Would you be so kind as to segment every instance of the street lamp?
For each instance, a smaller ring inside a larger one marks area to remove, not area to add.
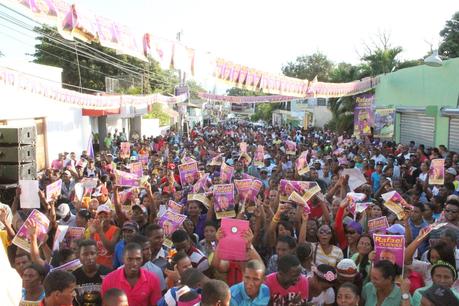
[[[434,50],[431,55],[424,59],[424,63],[429,66],[434,67],[441,67],[443,62],[441,58],[440,58],[438,54],[438,50]]]

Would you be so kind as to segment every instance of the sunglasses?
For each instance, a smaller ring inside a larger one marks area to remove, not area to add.
[[[331,230],[323,229],[321,231],[320,229],[318,233],[321,234],[331,234],[332,233]]]

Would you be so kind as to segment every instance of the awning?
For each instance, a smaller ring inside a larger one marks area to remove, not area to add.
[[[442,108],[441,111],[442,116],[448,116],[459,117],[459,108]]]
[[[120,114],[120,110],[118,107],[117,109],[109,110],[100,110],[86,109],[82,109],[82,115],[84,116],[88,116],[95,117],[111,115]]]
[[[426,107],[396,107],[396,112],[401,113],[425,113],[426,109]]]

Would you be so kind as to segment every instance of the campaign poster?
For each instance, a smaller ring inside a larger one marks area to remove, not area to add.
[[[135,162],[130,164],[130,173],[132,173],[140,177],[143,175],[143,166],[141,162]]]
[[[20,228],[17,233],[15,237],[13,238],[12,243],[24,250],[30,253],[30,246],[29,233],[26,225],[31,219],[35,222],[37,229],[37,238],[39,247],[43,243],[48,230],[49,224],[49,219],[42,213],[38,210],[34,209],[30,214],[28,218]]]
[[[173,244],[170,238],[173,232],[175,232],[183,223],[187,217],[187,216],[173,211],[168,209],[158,220],[158,224],[163,228],[164,234],[166,238],[164,241],[164,245],[165,245],[170,248]]]
[[[46,201],[49,202],[55,200],[61,195],[62,185],[62,179],[60,179],[46,186]]]
[[[220,184],[214,186],[213,195],[214,209],[217,219],[221,219],[225,217],[235,217],[235,212],[234,189],[234,184]]]
[[[137,175],[130,173],[118,170],[115,170],[115,184],[119,186],[132,187],[139,187],[140,185],[140,179]]]
[[[131,158],[130,157],[130,143],[128,142],[121,142],[120,147],[120,152],[119,154],[121,159]]]
[[[374,136],[378,138],[385,139],[392,139],[394,135],[395,117],[395,109],[391,108],[386,109],[375,109],[374,128]]]
[[[219,242],[217,246],[219,257],[224,260],[239,261],[243,261],[247,260],[246,255],[246,243],[243,237],[243,233],[249,230],[249,221],[237,219],[227,218],[223,218],[221,222],[221,229],[223,232],[224,236]]]
[[[198,179],[198,166],[196,161],[193,162],[184,164],[180,164],[178,167],[179,171],[179,174],[182,186],[186,186],[193,185]]]
[[[179,204],[172,200],[169,200],[167,204],[167,208],[172,211],[176,213],[182,214],[183,205]]]
[[[386,216],[383,216],[381,217],[369,220],[368,221],[368,229],[369,233],[377,233],[380,231],[386,232],[385,231],[389,226],[389,224]]]
[[[222,153],[220,154],[219,154],[212,158],[209,164],[209,166],[220,166],[223,162],[223,156],[224,154]]]
[[[296,143],[292,141],[288,140],[286,142],[285,140],[286,154],[289,155],[296,155]]]
[[[371,135],[372,131],[372,127],[374,126],[374,94],[364,94],[356,97],[356,106],[354,110],[354,136],[358,138],[362,136],[366,136]]]
[[[413,206],[407,203],[401,196],[397,191],[392,191],[381,195],[381,196],[385,202],[384,201],[384,206],[385,206],[395,214],[399,220],[404,220],[407,216],[407,215],[404,210],[412,210]]]
[[[201,176],[193,186],[192,191],[194,193],[198,193],[202,190],[203,191],[207,191],[207,186],[209,175],[209,173],[204,173],[206,174],[201,174]]]
[[[98,178],[82,178],[81,182],[80,182],[84,188],[92,189],[97,187],[98,183]]]
[[[243,153],[247,153],[247,143],[245,142],[241,142],[239,145],[240,148],[240,152]]]
[[[257,196],[261,189],[263,185],[263,183],[259,180],[256,179],[252,181],[251,190],[251,195],[250,200],[254,202],[256,201]]]
[[[404,265],[405,243],[405,237],[401,235],[391,235],[373,234],[374,245],[375,249],[375,262],[382,260],[387,260],[398,266],[401,270]]]
[[[289,198],[293,191],[295,191],[301,196],[307,198],[306,201],[310,199],[314,195],[318,192],[321,191],[319,186],[318,186],[317,182],[309,181],[293,181],[282,179],[279,184],[280,192],[280,202],[287,202]]]
[[[235,180],[234,183],[235,186],[239,195],[240,202],[241,201],[248,201],[252,193],[251,186],[252,188],[252,182],[254,182],[250,179],[244,179],[240,180]]]
[[[307,151],[303,151],[300,156],[296,159],[295,164],[295,168],[297,171],[298,175],[303,175],[309,172],[310,171],[307,160],[308,153]]]
[[[81,267],[82,265],[79,259],[75,259],[62,265],[55,268],[53,268],[49,271],[51,272],[59,270],[63,271],[72,272]]]
[[[429,173],[429,184],[432,185],[442,185],[444,184],[445,174],[445,160],[443,159],[433,159],[430,166]]]
[[[230,166],[225,163],[222,163],[220,173],[220,177],[221,181],[223,184],[227,184],[231,183],[232,177],[233,179],[234,171],[235,171],[234,167]]]
[[[149,158],[149,154],[139,154],[138,158],[139,162],[141,162],[144,166],[148,165]]]
[[[263,167],[264,165],[264,154],[265,156],[264,148],[262,145],[258,145],[254,156],[254,165],[258,167]]]

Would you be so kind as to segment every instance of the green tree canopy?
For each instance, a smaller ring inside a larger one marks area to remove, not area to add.
[[[444,29],[440,31],[440,35],[443,39],[439,49],[439,53],[444,56],[448,58],[454,58],[459,57],[459,11],[453,15],[452,19],[447,21]]]
[[[318,80],[323,81],[328,81],[333,67],[333,63],[327,58],[327,56],[319,52],[317,52],[311,55],[305,55],[297,57],[295,61],[289,62],[281,68],[284,75],[295,78],[313,80],[317,76]]]

